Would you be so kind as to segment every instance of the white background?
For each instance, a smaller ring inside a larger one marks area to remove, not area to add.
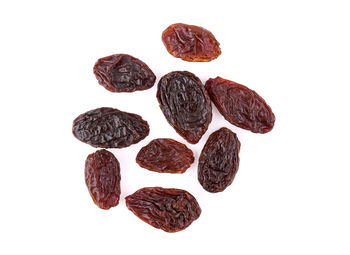
[[[350,254],[350,224],[349,109],[350,64],[349,1],[192,1],[63,1],[2,1],[0,5],[0,98],[1,109],[0,250],[1,254],[278,254]],[[276,125],[270,133],[261,135],[240,129],[226,122],[214,107],[214,117],[209,129],[198,144],[189,146],[194,152],[196,160],[184,175],[175,175],[154,173],[139,167],[135,162],[136,152],[154,138],[167,137],[185,142],[167,123],[159,108],[156,98],[156,86],[146,91],[131,93],[111,93],[98,84],[92,71],[96,59],[116,53],[128,53],[146,62],[159,78],[170,71],[187,70],[196,74],[202,81],[219,76],[245,85],[257,91],[272,108],[276,116]],[[78,114],[102,106],[112,107],[142,115],[150,124],[151,132],[145,140],[128,148],[111,150],[121,163],[122,186],[121,203],[108,211],[99,209],[93,202],[84,183],[84,161],[95,149],[75,139],[71,132],[72,121]],[[170,234],[154,228],[141,221],[126,208],[124,197],[145,186],[160,186],[186,189],[197,198],[203,211],[201,217],[184,231]],[[223,125],[236,132],[241,142],[240,167],[234,183],[222,193],[211,194],[203,190],[197,180],[197,159],[208,136]],[[211,30],[221,44],[222,56],[209,63],[189,63],[173,57],[167,52],[161,41],[161,33],[168,25],[178,22],[199,25]]]

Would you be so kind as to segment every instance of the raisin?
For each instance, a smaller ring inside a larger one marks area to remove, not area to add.
[[[198,167],[198,180],[205,190],[213,193],[225,190],[233,181],[239,166],[239,157],[240,143],[235,133],[226,128],[221,128],[210,135],[200,155]]]
[[[132,92],[138,90],[145,90],[150,88],[155,84],[156,77],[149,67],[145,63],[138,59],[126,54],[116,54],[102,58],[97,61],[94,67],[94,73],[100,85],[101,85],[111,92]]]
[[[94,147],[107,148],[121,148],[129,146],[138,142],[146,137],[149,133],[149,124],[138,115],[121,111],[113,108],[102,107],[87,112],[77,117],[73,123],[73,133],[76,138]]]
[[[162,34],[162,38],[163,42],[167,49],[169,53],[175,57],[180,58],[185,61],[198,62],[205,62],[210,61],[217,58],[221,54],[221,50],[219,46],[219,43],[211,32],[201,27],[187,24],[178,23],[169,26]]]
[[[161,78],[158,84],[157,98],[161,109],[167,120],[172,127],[185,139],[189,142],[194,144],[198,142],[207,129],[212,119],[212,108],[210,99],[200,79],[190,72],[184,71],[180,72],[178,71],[169,73]]]
[[[136,158],[136,162],[142,167],[152,171],[163,173],[184,173],[190,166],[194,161],[193,152],[183,144],[171,139],[154,139],[146,146],[141,149]]]
[[[210,97],[217,108],[227,121],[241,128],[249,130],[255,133],[267,133],[274,127],[275,117],[270,107],[266,104],[265,100],[254,91],[240,84],[218,77],[214,79],[210,79],[206,82],[205,87]]]
[[[112,153],[108,151],[103,149],[89,155],[86,160],[85,165],[85,181],[91,196],[96,205],[102,209],[109,209],[114,206],[118,205],[121,191],[120,190],[120,166],[118,161]]]
[[[156,228],[159,228],[167,232],[176,232],[186,228],[195,220],[200,216],[201,212],[200,206],[194,197],[188,191],[177,189],[167,189],[159,187],[149,187],[147,188],[143,188],[137,191],[133,194],[126,197],[126,204],[129,210],[131,210],[137,217]]]

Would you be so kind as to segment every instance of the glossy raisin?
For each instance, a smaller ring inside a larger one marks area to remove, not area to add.
[[[162,34],[162,38],[163,42],[167,49],[169,53],[175,57],[180,58],[186,61],[197,62],[205,62],[210,61],[217,58],[221,54],[221,50],[219,46],[219,43],[211,32],[201,27],[179,23],[170,25]]]
[[[223,191],[230,185],[231,185],[238,170],[239,164],[239,157],[240,143],[235,133],[226,128],[221,128],[210,135],[200,155],[198,167],[198,180],[205,190],[214,193]]]
[[[145,63],[138,59],[126,54],[116,54],[102,58],[97,61],[94,67],[94,73],[100,85],[101,85],[111,92],[132,92],[138,90],[145,90],[150,88],[155,84],[156,77],[149,67]]]
[[[219,111],[224,117],[228,121],[232,124],[244,129],[250,130],[255,133],[267,133],[274,127],[275,117],[269,105],[266,104],[265,100],[254,91],[240,84],[218,77],[214,79],[210,79],[206,82],[205,87],[211,99]]]
[[[120,190],[120,166],[118,161],[112,153],[106,150],[99,150],[94,153],[89,155],[86,160],[85,165],[85,181],[91,196],[96,205],[102,209],[109,209],[114,206],[118,205],[121,191]]]
[[[174,140],[170,139],[154,139],[147,145],[141,149],[136,158],[136,162],[142,167],[152,171],[163,173],[184,173],[190,166],[194,162],[194,158],[193,153],[187,146]]]
[[[146,137],[149,133],[149,124],[138,115],[121,111],[116,109],[104,107],[92,110],[78,116],[73,123],[73,134],[77,139],[94,147],[107,148],[121,148],[129,146],[138,142]]]
[[[212,108],[210,99],[200,79],[190,72],[184,71],[178,71],[169,73],[161,78],[158,84],[157,98],[161,109],[167,120],[172,127],[185,139],[189,142],[194,144],[198,142],[207,129],[212,119]]]
[[[129,210],[131,210],[137,217],[156,228],[159,228],[167,232],[176,232],[186,228],[201,215],[201,211],[200,206],[194,197],[187,191],[179,189],[167,189],[159,187],[150,187],[146,188],[143,188],[137,191],[133,194],[126,197],[126,204]]]

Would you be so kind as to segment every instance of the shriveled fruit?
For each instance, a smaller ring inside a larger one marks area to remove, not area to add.
[[[194,159],[193,153],[187,146],[172,139],[163,139],[154,139],[147,145],[141,149],[136,158],[136,162],[142,167],[152,171],[163,173],[184,173],[190,166],[193,163]]]
[[[187,24],[178,23],[169,26],[162,34],[162,40],[168,51],[171,54],[175,57],[180,58],[186,61],[197,62],[205,62],[210,61],[217,58],[221,54],[221,50],[219,46],[219,43],[211,32],[201,27]]]
[[[235,133],[226,128],[221,128],[210,135],[200,155],[198,167],[198,180],[205,190],[215,193],[216,192],[220,192],[226,189],[233,181],[239,166],[239,157],[240,143]]]
[[[214,79],[210,79],[206,82],[205,87],[211,99],[219,111],[224,117],[228,121],[232,124],[244,129],[250,130],[255,133],[267,133],[274,127],[275,117],[269,105],[266,104],[265,100],[254,91],[240,84],[218,77]]]
[[[85,143],[89,144],[94,147],[107,148],[121,148],[129,146],[138,142],[146,137],[149,133],[149,125],[140,115],[125,112],[111,108],[103,107],[92,110],[80,115],[73,121],[73,133],[76,138]]]
[[[96,205],[103,209],[109,209],[114,206],[118,205],[121,191],[120,190],[120,166],[118,161],[112,153],[108,151],[103,149],[89,155],[86,160],[85,165],[85,181],[91,196]]]
[[[185,139],[189,142],[194,144],[198,142],[207,129],[212,119],[212,108],[210,99],[200,79],[190,72],[184,71],[178,71],[169,73],[161,78],[158,84],[157,98],[161,109],[167,120],[172,127]]]
[[[200,206],[194,197],[187,191],[179,189],[167,189],[159,187],[149,187],[147,188],[143,188],[137,191],[133,194],[126,197],[126,204],[129,210],[130,210],[138,217],[155,228],[159,228],[167,232],[176,232],[186,228],[195,220],[200,216],[201,212]]]
[[[132,92],[138,90],[145,90],[150,88],[155,84],[156,77],[149,67],[145,63],[138,59],[126,54],[116,54],[102,58],[97,61],[94,67],[94,73],[100,85],[101,85],[111,92]]]

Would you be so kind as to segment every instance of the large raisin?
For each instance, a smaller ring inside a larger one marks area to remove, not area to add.
[[[113,108],[102,107],[87,112],[77,117],[73,123],[73,133],[76,138],[94,147],[107,148],[121,148],[129,146],[138,142],[146,137],[149,133],[149,124],[138,115],[121,111]]]
[[[198,169],[198,180],[205,190],[212,192],[220,192],[226,189],[233,181],[239,166],[239,157],[240,143],[235,133],[226,128],[221,128],[210,135],[200,155]]]
[[[101,85],[111,92],[132,92],[138,90],[145,90],[150,88],[155,84],[156,77],[149,67],[145,63],[138,59],[126,54],[116,54],[102,58],[97,61],[94,67],[94,73],[100,85]]]
[[[118,161],[112,153],[106,150],[99,150],[94,153],[89,155],[86,160],[85,165],[85,181],[91,196],[96,205],[103,209],[108,209],[117,205],[118,205],[121,191],[120,190],[120,166]]]
[[[240,84],[218,77],[214,79],[210,79],[206,82],[205,87],[210,97],[219,111],[224,117],[228,121],[232,124],[244,129],[250,130],[255,133],[264,133],[268,132],[274,127],[275,117],[269,105],[266,104],[265,100],[254,91]]]
[[[179,23],[170,25],[162,34],[162,40],[168,51],[171,54],[175,57],[180,58],[186,61],[197,62],[205,62],[210,61],[217,58],[221,54],[221,50],[219,46],[219,43],[211,32],[201,27]]]
[[[169,73],[161,78],[158,84],[157,98],[161,109],[167,120],[172,127],[185,139],[189,142],[194,144],[198,142],[207,129],[212,119],[212,108],[210,99],[200,79],[190,72],[184,71],[180,72],[178,71]]]
[[[200,206],[194,197],[188,191],[177,189],[167,189],[159,187],[149,187],[147,188],[143,188],[137,191],[133,194],[126,197],[126,204],[129,210],[130,210],[138,217],[155,228],[159,228],[167,232],[176,232],[186,228],[195,220],[200,216],[201,212]]]
[[[172,139],[160,139],[153,139],[149,144],[142,148],[138,154],[137,153],[136,161],[140,166],[149,170],[158,172],[163,173],[184,173],[190,166],[194,160],[193,152],[183,144],[176,141]]]

